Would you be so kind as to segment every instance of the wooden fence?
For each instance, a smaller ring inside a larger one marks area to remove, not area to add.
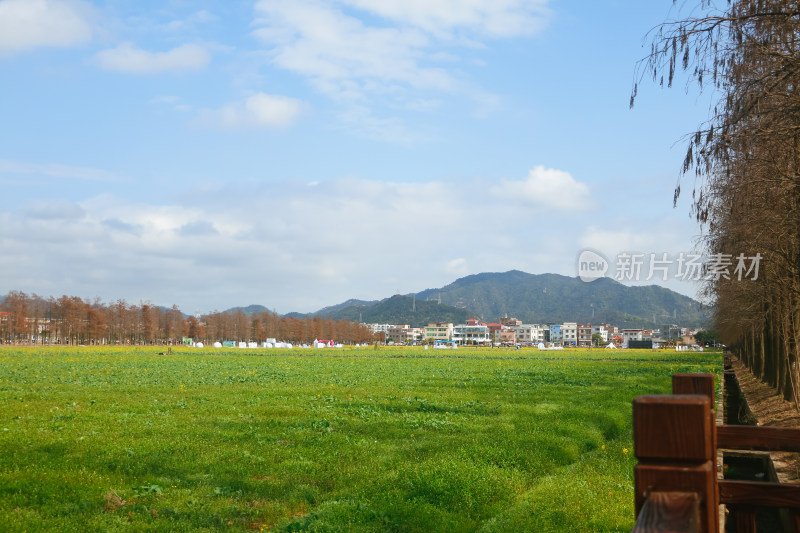
[[[756,532],[756,510],[760,507],[788,507],[790,514],[789,529],[800,533],[800,484],[724,480],[717,476],[717,449],[800,452],[800,428],[716,425],[714,411],[714,380],[712,374],[675,374],[673,378],[673,395],[640,395],[633,402],[633,422],[635,454],[638,460],[635,470],[635,505],[637,520],[632,532],[680,532],[721,533],[720,505],[728,506],[729,516],[735,515],[736,532]]]

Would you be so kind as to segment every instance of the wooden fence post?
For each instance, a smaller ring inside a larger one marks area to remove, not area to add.
[[[712,409],[715,401],[714,378],[713,374],[708,373],[704,374],[684,373],[677,373],[672,376],[672,390],[673,394],[701,394],[708,397],[712,407]]]
[[[659,497],[662,502],[681,501],[677,493],[693,493],[697,495],[696,516],[700,531],[707,533],[719,533],[718,507],[717,503],[714,434],[714,421],[710,413],[710,402],[707,395],[653,395],[636,397],[633,404],[633,423],[635,454],[639,462],[634,471],[635,483],[635,510],[638,518],[649,495],[653,493],[668,493],[673,497]],[[638,520],[634,531],[659,531],[658,524],[652,524],[643,528]],[[690,531],[689,522],[683,530]]]
[[[672,375],[672,394],[700,394],[705,396],[709,399],[710,405],[710,410],[709,414],[712,431],[712,444],[714,452],[714,466],[721,468],[721,464],[717,464],[718,459],[717,454],[718,447],[716,417],[714,407],[716,403],[715,390],[714,375],[710,373],[678,373]],[[718,486],[715,482],[714,489],[714,495],[715,509],[720,512],[719,507],[720,503]],[[721,470],[715,470],[715,478],[717,478]]]

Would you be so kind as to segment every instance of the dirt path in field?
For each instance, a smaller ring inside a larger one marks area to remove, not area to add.
[[[800,427],[800,413],[793,403],[788,402],[777,396],[775,390],[762,382],[751,373],[738,358],[731,354],[730,359],[740,387],[746,398],[752,412],[758,420],[758,425],[763,426],[790,427]],[[780,482],[792,482],[797,483],[800,479],[800,453],[771,452],[771,456]]]

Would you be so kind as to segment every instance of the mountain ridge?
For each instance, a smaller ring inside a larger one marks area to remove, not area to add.
[[[677,323],[688,326],[704,326],[711,317],[710,309],[704,307],[694,299],[658,285],[628,286],[606,277],[585,283],[578,278],[554,274],[530,274],[515,269],[501,273],[481,273],[463,277],[439,289],[428,289],[417,294],[417,299],[435,297],[445,304],[467,308],[486,319],[492,319],[506,315],[515,317],[527,323],[562,323],[569,320],[584,323],[609,323],[625,327],[656,327],[664,323]]]
[[[432,322],[462,322],[469,318],[477,318],[487,322],[494,322],[505,316],[517,318],[525,323],[561,323],[570,321],[595,324],[608,323],[624,328],[656,328],[666,323],[690,327],[707,327],[711,320],[711,310],[689,297],[658,285],[628,286],[610,278],[600,278],[591,282],[583,282],[579,278],[550,273],[532,274],[517,270],[504,272],[485,272],[461,277],[442,287],[376,300],[349,299],[339,304],[328,306],[311,313],[288,313],[282,316],[316,317],[377,323],[411,324],[414,328]],[[234,308],[228,311],[253,308],[257,306]]]
[[[549,273],[531,274],[516,269],[500,273],[485,272],[462,277],[443,287],[424,290],[406,295],[409,300],[414,299],[418,309],[427,302],[436,302],[443,309],[452,308],[466,310],[468,315],[492,322],[503,316],[518,318],[526,323],[560,323],[571,321],[582,323],[610,323],[624,328],[657,327],[665,323],[674,323],[688,327],[705,327],[711,319],[711,310],[689,297],[658,285],[638,286],[626,286],[610,278],[601,278],[591,282],[583,282],[578,278]],[[352,316],[348,306],[340,306],[336,312],[326,312],[325,316],[336,319]],[[386,320],[390,322],[408,323],[408,321]]]

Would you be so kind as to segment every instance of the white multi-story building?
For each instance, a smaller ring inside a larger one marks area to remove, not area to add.
[[[623,329],[621,332],[622,337],[625,342],[631,341],[632,340],[639,341],[643,340],[644,336],[643,334],[643,330],[639,329]]]
[[[543,324],[541,325],[537,325],[536,336],[536,343],[550,342],[550,330],[549,325]]]
[[[535,326],[527,324],[523,324],[521,325],[517,325],[509,326],[510,330],[514,331],[515,338],[515,342],[520,343],[530,343],[534,342],[533,337],[535,335],[534,328]]]
[[[600,335],[603,341],[604,342],[608,342],[608,331],[604,325],[596,325],[592,327],[592,337],[596,334]]]
[[[516,339],[517,343],[529,343],[536,344],[549,341],[550,337],[550,329],[548,325],[530,324],[524,324],[522,325],[513,326],[509,328],[515,331]]]
[[[482,344],[490,342],[490,335],[488,326],[483,324],[467,325],[460,325],[453,326],[452,340],[457,344],[461,345],[479,343],[477,344]]]
[[[578,339],[577,335],[578,324],[575,322],[566,322],[561,325],[561,332],[562,342],[565,347],[571,344],[577,345]]]
[[[387,334],[389,330],[396,327],[395,325],[391,324],[369,324],[368,326],[374,335],[380,333]]]

